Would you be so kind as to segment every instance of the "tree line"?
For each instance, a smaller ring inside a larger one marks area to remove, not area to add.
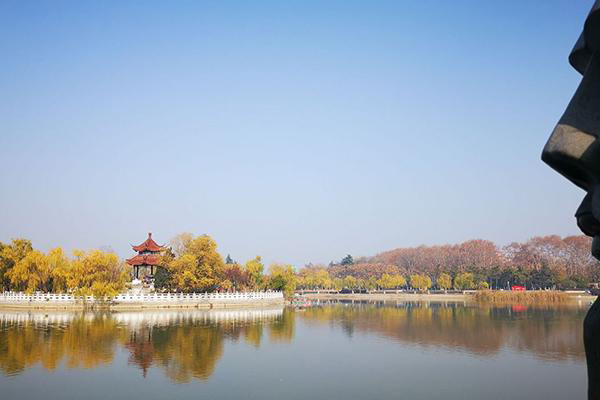
[[[515,242],[501,248],[488,240],[472,240],[453,245],[410,247],[387,251],[371,257],[352,258],[349,254],[338,263],[332,262],[328,266],[310,265],[299,271],[297,286],[305,289],[328,288],[374,289],[411,288],[422,290],[431,288],[460,290],[484,288],[507,289],[514,285],[521,285],[531,289],[563,289],[586,288],[591,283],[600,282],[600,262],[591,256],[591,238],[582,235],[563,237],[552,235],[532,238],[524,242]]]
[[[327,265],[307,265],[298,271],[291,264],[273,264],[266,268],[259,256],[242,263],[236,262],[229,256],[224,260],[217,250],[216,242],[208,235],[195,236],[188,233],[182,233],[174,238],[161,257],[161,262],[155,273],[155,288],[160,291],[195,292],[271,290],[281,290],[290,296],[297,287],[304,289],[378,289],[411,288],[424,291],[431,288],[446,289],[508,288],[513,285],[522,285],[530,289],[566,289],[587,287],[591,282],[600,282],[600,263],[590,255],[591,239],[585,236],[554,236],[535,237],[525,242],[499,247],[487,240],[473,240],[454,245],[401,248],[381,253],[371,257],[354,258],[348,254],[340,262]],[[84,251],[77,250],[69,257],[59,246],[45,253],[35,249],[28,239],[15,239],[9,244],[0,243],[0,288],[4,291],[71,293],[78,295],[113,296],[125,290],[131,279],[131,268],[114,253],[100,250]]]
[[[78,296],[93,295],[99,297],[112,297],[128,289],[128,285],[132,278],[132,268],[112,252],[97,250],[86,251],[74,250],[71,258],[59,247],[52,249],[46,253],[33,248],[31,241],[26,239],[13,239],[11,243],[0,243],[0,291],[10,291],[56,293],[70,293]],[[161,256],[161,262],[155,273],[155,288],[160,291],[192,292],[280,290],[291,296],[295,288],[295,271],[293,265],[271,264],[267,273],[260,257],[252,259],[241,265],[228,258],[226,263],[218,252],[216,243],[209,235],[195,236],[184,232],[174,238]]]

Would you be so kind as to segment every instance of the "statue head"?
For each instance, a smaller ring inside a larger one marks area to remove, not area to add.
[[[600,260],[600,0],[596,1],[586,20],[583,31],[569,57],[569,62],[583,77],[579,86],[543,149],[542,160],[586,192],[582,202],[575,214],[577,224],[584,234],[593,237],[592,254]]]

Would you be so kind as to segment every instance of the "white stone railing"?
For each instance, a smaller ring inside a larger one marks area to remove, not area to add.
[[[143,294],[120,294],[111,299],[113,303],[171,303],[194,302],[238,302],[283,299],[283,293],[279,291],[268,291],[266,292],[244,292],[222,293],[165,293]],[[93,296],[76,296],[68,294],[53,294],[43,293],[27,294],[20,292],[4,292],[0,294],[0,303],[55,303],[59,304],[80,302],[84,301],[90,303],[97,301]]]

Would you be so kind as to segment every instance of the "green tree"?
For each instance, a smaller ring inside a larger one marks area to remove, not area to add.
[[[170,289],[172,284],[171,277],[171,273],[169,269],[162,266],[157,266],[154,275],[154,285],[155,289]]]
[[[173,289],[172,274],[168,266],[176,257],[171,247],[168,247],[161,255],[160,265],[156,267],[154,274],[154,285],[155,289],[164,290],[169,290]]]
[[[286,297],[291,297],[293,294],[296,287],[296,277],[294,267],[290,265],[271,264],[269,271],[270,272],[269,281],[269,288],[275,290],[280,290],[284,293]]]
[[[341,260],[340,264],[345,266],[354,264],[354,262],[353,257],[349,254],[348,254]]]

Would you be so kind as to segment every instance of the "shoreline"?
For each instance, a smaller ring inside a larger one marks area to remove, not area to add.
[[[369,294],[342,294],[320,293],[308,293],[294,298],[296,299],[319,300],[340,300],[363,301],[423,301],[456,302],[476,302],[473,298],[472,294],[468,293],[456,294],[458,293],[446,294],[410,293],[389,293],[383,294],[379,293]],[[575,302],[588,301],[592,302],[598,297],[592,295],[576,293],[569,294],[570,302]]]

